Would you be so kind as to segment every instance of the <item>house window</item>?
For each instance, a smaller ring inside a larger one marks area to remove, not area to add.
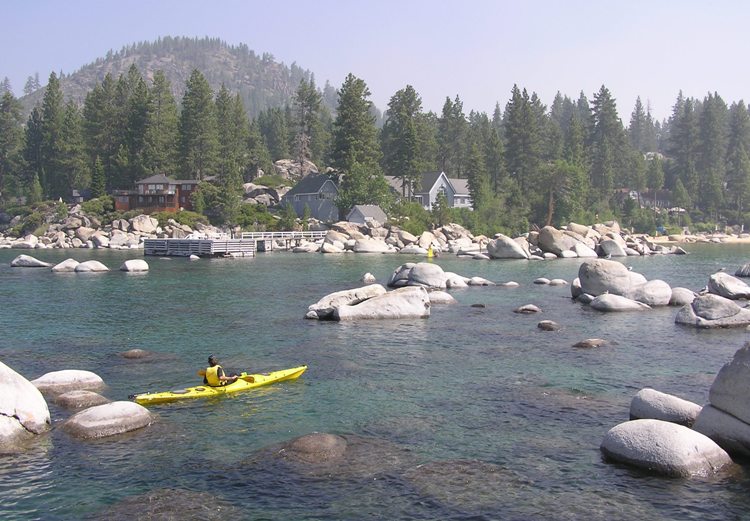
[[[143,196],[139,196],[138,198],[138,202],[141,203],[143,203],[144,199],[144,197]]]
[[[193,185],[189,184],[182,184],[181,189],[185,191],[191,191]]]
[[[159,196],[158,198],[158,202],[161,204],[165,203],[164,202],[164,196]]]
[[[300,201],[300,197],[299,195],[295,195],[294,198],[295,201]]]

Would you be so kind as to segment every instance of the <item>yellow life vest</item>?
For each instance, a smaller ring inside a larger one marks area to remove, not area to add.
[[[206,380],[209,386],[221,386],[225,384],[219,379],[218,372],[221,368],[220,364],[212,367],[208,367],[206,370]]]

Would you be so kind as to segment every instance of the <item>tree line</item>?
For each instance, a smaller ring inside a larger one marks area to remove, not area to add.
[[[290,105],[266,109],[250,120],[240,96],[223,86],[215,93],[197,68],[190,75],[178,104],[169,80],[159,71],[147,82],[134,65],[117,79],[108,75],[88,93],[82,106],[64,101],[56,73],[50,75],[42,101],[23,122],[20,105],[8,89],[0,105],[0,190],[3,199],[24,195],[29,202],[69,197],[71,189],[89,188],[93,196],[132,187],[136,181],[157,173],[180,179],[212,179],[201,185],[196,206],[219,223],[234,223],[241,206],[242,183],[273,172],[274,160],[313,161],[322,171],[329,166],[340,175],[339,207],[344,211],[354,204],[381,204],[395,216],[427,219],[437,225],[448,219],[463,223],[478,233],[520,233],[537,226],[618,218],[646,232],[671,223],[668,213],[646,208],[626,195],[631,191],[649,194],[653,202],[666,189],[671,205],[689,210],[680,221],[746,223],[745,205],[750,191],[750,113],[742,100],[728,106],[716,92],[700,100],[679,94],[669,119],[658,123],[638,97],[626,127],[618,114],[615,97],[604,85],[589,99],[582,91],[576,100],[558,93],[549,108],[532,92],[514,85],[504,106],[496,104],[493,114],[465,110],[459,96],[447,97],[440,114],[424,110],[419,94],[409,84],[391,97],[380,128],[366,82],[350,74],[337,91],[336,111],[329,110],[313,78],[301,80]],[[467,179],[474,211],[453,211],[441,200],[427,218],[417,203],[410,202],[424,172],[443,171],[450,177]],[[397,203],[383,175],[399,178],[401,200]]]

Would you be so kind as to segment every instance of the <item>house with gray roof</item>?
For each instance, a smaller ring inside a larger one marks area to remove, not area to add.
[[[291,204],[298,216],[303,217],[306,205],[310,211],[310,216],[318,220],[326,222],[337,221],[339,217],[339,212],[335,202],[338,192],[337,184],[338,180],[336,174],[312,174],[305,177],[282,197],[281,205]]]
[[[349,222],[359,224],[366,224],[369,222],[376,222],[382,225],[387,221],[387,214],[377,205],[355,205],[346,216],[346,220]]]
[[[450,207],[453,208],[472,208],[472,202],[468,186],[468,181],[465,179],[448,178],[444,172],[423,173],[418,183],[414,188],[413,200],[420,203],[427,210],[431,210],[437,199],[440,193],[444,193]],[[403,192],[402,181],[400,178],[392,176],[386,176],[386,179],[393,190],[400,196]]]

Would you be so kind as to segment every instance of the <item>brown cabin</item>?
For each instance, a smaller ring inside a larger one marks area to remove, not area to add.
[[[175,212],[181,209],[189,210],[193,209],[191,196],[199,184],[199,180],[173,180],[162,174],[158,174],[136,182],[136,190],[113,190],[113,196],[115,200],[115,209],[119,211],[139,210],[145,213],[151,213],[164,211]]]

